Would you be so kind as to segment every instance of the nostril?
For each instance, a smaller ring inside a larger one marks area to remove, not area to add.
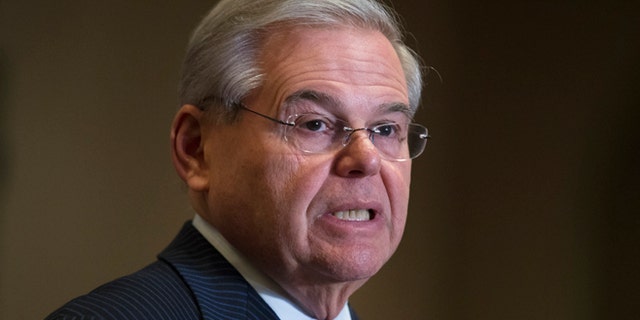
[[[348,176],[355,177],[365,176],[364,172],[361,170],[351,170],[348,175]]]

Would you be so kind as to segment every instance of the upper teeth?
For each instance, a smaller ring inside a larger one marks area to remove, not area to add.
[[[370,213],[368,210],[362,209],[357,209],[359,210],[354,210],[340,211],[333,213],[334,216],[341,220],[354,221],[366,221],[370,220]]]

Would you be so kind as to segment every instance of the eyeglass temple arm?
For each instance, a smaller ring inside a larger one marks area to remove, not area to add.
[[[294,126],[294,124],[293,123],[289,123],[263,114],[255,111],[248,108],[243,104],[242,103],[238,103],[237,106],[244,110],[252,113],[259,116],[264,118],[275,122],[280,124],[290,126]]]

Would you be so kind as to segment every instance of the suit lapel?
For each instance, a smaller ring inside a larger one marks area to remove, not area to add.
[[[159,259],[166,261],[174,267],[183,278],[192,291],[201,310],[203,319],[207,320],[220,319],[279,319],[273,311],[228,261],[192,226],[191,222],[187,222],[175,240],[159,255]]]

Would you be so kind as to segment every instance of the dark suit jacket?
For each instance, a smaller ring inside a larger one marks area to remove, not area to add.
[[[187,222],[174,240],[158,257],[158,261],[133,274],[117,279],[98,288],[86,295],[74,299],[50,315],[45,319],[181,319],[279,319],[273,311],[258,294],[227,260],[192,226],[191,222]],[[351,311],[353,319],[357,319],[356,315]]]

